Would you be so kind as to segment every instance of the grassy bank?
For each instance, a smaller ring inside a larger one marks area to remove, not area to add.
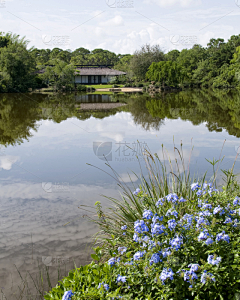
[[[110,85],[108,84],[104,85],[106,84],[101,84],[99,85],[87,85],[88,88],[92,88],[90,87],[97,89],[101,89],[114,88],[115,85]],[[116,86],[120,87],[119,88],[123,87],[125,85],[120,84]]]
[[[189,166],[185,169],[182,152],[176,149],[180,159],[175,161],[175,167],[170,160],[170,174],[166,164],[161,161],[158,156],[154,156],[147,151],[145,161],[148,172],[148,178],[141,176],[141,184],[136,187],[130,187],[121,182],[121,178],[114,172],[116,180],[121,188],[122,201],[110,198],[116,208],[103,212],[100,201],[95,204],[97,211],[98,218],[91,220],[99,225],[98,244],[92,255],[93,260],[91,264],[74,269],[49,293],[45,295],[45,300],[56,299],[149,299],[196,299],[236,299],[240,294],[240,224],[239,220],[240,210],[239,186],[236,182],[233,173],[233,168],[225,173],[225,185],[217,189],[215,170],[210,182],[205,182],[205,176],[197,182],[189,174]],[[214,170],[219,168],[218,162],[213,162]]]

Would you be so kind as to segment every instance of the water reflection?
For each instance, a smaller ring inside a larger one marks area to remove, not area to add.
[[[37,132],[39,124],[37,122],[41,120],[52,120],[55,122],[60,123],[66,119],[74,117],[80,120],[86,120],[92,117],[102,119],[109,116],[114,115],[119,111],[130,112],[136,125],[140,125],[146,130],[154,129],[158,131],[164,123],[164,119],[178,119],[191,121],[193,125],[199,125],[205,122],[209,131],[221,132],[225,128],[230,135],[240,137],[240,94],[235,91],[214,91],[196,90],[194,91],[183,91],[179,93],[172,93],[155,96],[153,99],[150,95],[118,94],[114,95],[110,94],[77,94],[55,95],[29,94],[14,94],[0,95],[0,144],[5,146],[19,144],[27,140],[33,136],[32,130]],[[123,103],[128,105],[118,107],[114,107],[109,106],[109,109],[95,109],[91,112],[91,106],[87,109],[81,110],[81,103]]]

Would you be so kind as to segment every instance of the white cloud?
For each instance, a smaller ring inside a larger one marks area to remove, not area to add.
[[[5,155],[7,156],[0,156],[0,169],[9,170],[11,169],[13,164],[20,158],[16,156]]]
[[[124,24],[124,22],[122,16],[118,15],[113,18],[103,22],[99,22],[101,23],[98,25],[103,26],[108,26],[106,27],[115,26],[113,27],[119,26],[123,26]]]
[[[186,7],[192,5],[199,5],[201,4],[201,0],[146,0],[147,3],[151,3],[151,2],[163,7],[170,7],[175,5],[179,5],[183,7]]]
[[[111,139],[116,141],[117,143],[123,141],[124,137],[125,137],[125,133],[123,132],[104,132],[106,131],[100,133],[101,138],[102,137],[107,137]]]

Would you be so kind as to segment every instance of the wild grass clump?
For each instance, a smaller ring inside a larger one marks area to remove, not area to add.
[[[184,158],[182,146],[181,144],[180,150],[174,146],[174,158],[171,158],[166,149],[162,146],[161,159],[158,154],[152,154],[148,149],[144,149],[142,158],[144,158],[144,165],[141,164],[139,157],[139,167],[141,171],[140,176],[133,172],[133,176],[137,178],[140,183],[140,187],[142,192],[141,197],[137,196],[135,191],[137,187],[132,180],[132,177],[129,173],[130,185],[125,183],[124,182],[119,174],[107,163],[106,163],[112,172],[110,176],[114,178],[120,190],[120,199],[105,196],[113,207],[103,210],[100,202],[96,202],[95,207],[97,211],[98,218],[90,219],[100,227],[96,237],[99,244],[105,243],[105,249],[108,249],[108,243],[111,248],[112,235],[115,240],[117,236],[121,244],[125,238],[120,234],[122,225],[123,223],[130,227],[137,219],[141,218],[146,205],[152,209],[153,213],[158,212],[155,204],[159,198],[161,198],[171,193],[175,193],[187,199],[192,198],[192,191],[190,187],[191,183],[195,180],[195,176],[191,177],[190,174],[190,162],[193,148],[191,149],[187,164],[187,167]],[[199,181],[200,184],[204,182],[206,176],[206,172]],[[147,175],[143,175],[145,170],[147,171]],[[82,206],[80,207],[83,209],[86,207]]]

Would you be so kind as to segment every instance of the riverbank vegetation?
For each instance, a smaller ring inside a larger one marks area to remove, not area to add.
[[[100,201],[95,204],[98,218],[92,219],[99,227],[99,232],[97,236],[99,244],[92,255],[93,260],[91,264],[74,269],[49,293],[45,295],[45,300],[56,299],[150,299],[187,299],[191,300],[210,299],[236,299],[240,294],[240,257],[239,236],[240,224],[239,220],[240,210],[239,186],[233,173],[233,169],[222,172],[225,176],[225,183],[219,191],[216,187],[217,172],[214,171],[211,180],[207,183],[204,176],[196,182],[189,174],[188,168],[185,169],[182,149],[175,148],[177,159],[169,164],[173,171],[168,174],[167,167],[157,155],[153,155],[147,150],[145,151],[146,165],[148,172],[148,178],[142,176],[140,186],[130,186],[122,183],[121,178],[114,172],[116,180],[121,189],[122,200],[108,198],[116,208],[103,211]],[[219,169],[219,161],[212,161],[213,169]],[[164,147],[162,155],[167,155]]]
[[[0,32],[0,92],[26,92],[30,89],[33,89],[51,86],[58,90],[74,90],[73,77],[77,65],[110,65],[115,69],[126,72],[127,76],[121,76],[115,80],[112,84],[124,84],[127,86],[143,86],[148,85],[153,82],[160,87],[166,86],[183,88],[188,87],[203,87],[226,88],[237,87],[240,83],[240,35],[232,35],[228,41],[222,39],[211,39],[205,48],[197,44],[190,49],[174,50],[165,53],[161,49],[159,45],[152,46],[146,45],[135,51],[133,55],[127,54],[116,54],[110,51],[102,49],[95,49],[91,51],[82,47],[75,50],[64,50],[59,48],[49,49],[38,49],[33,47],[29,48],[29,41],[14,34]]]

